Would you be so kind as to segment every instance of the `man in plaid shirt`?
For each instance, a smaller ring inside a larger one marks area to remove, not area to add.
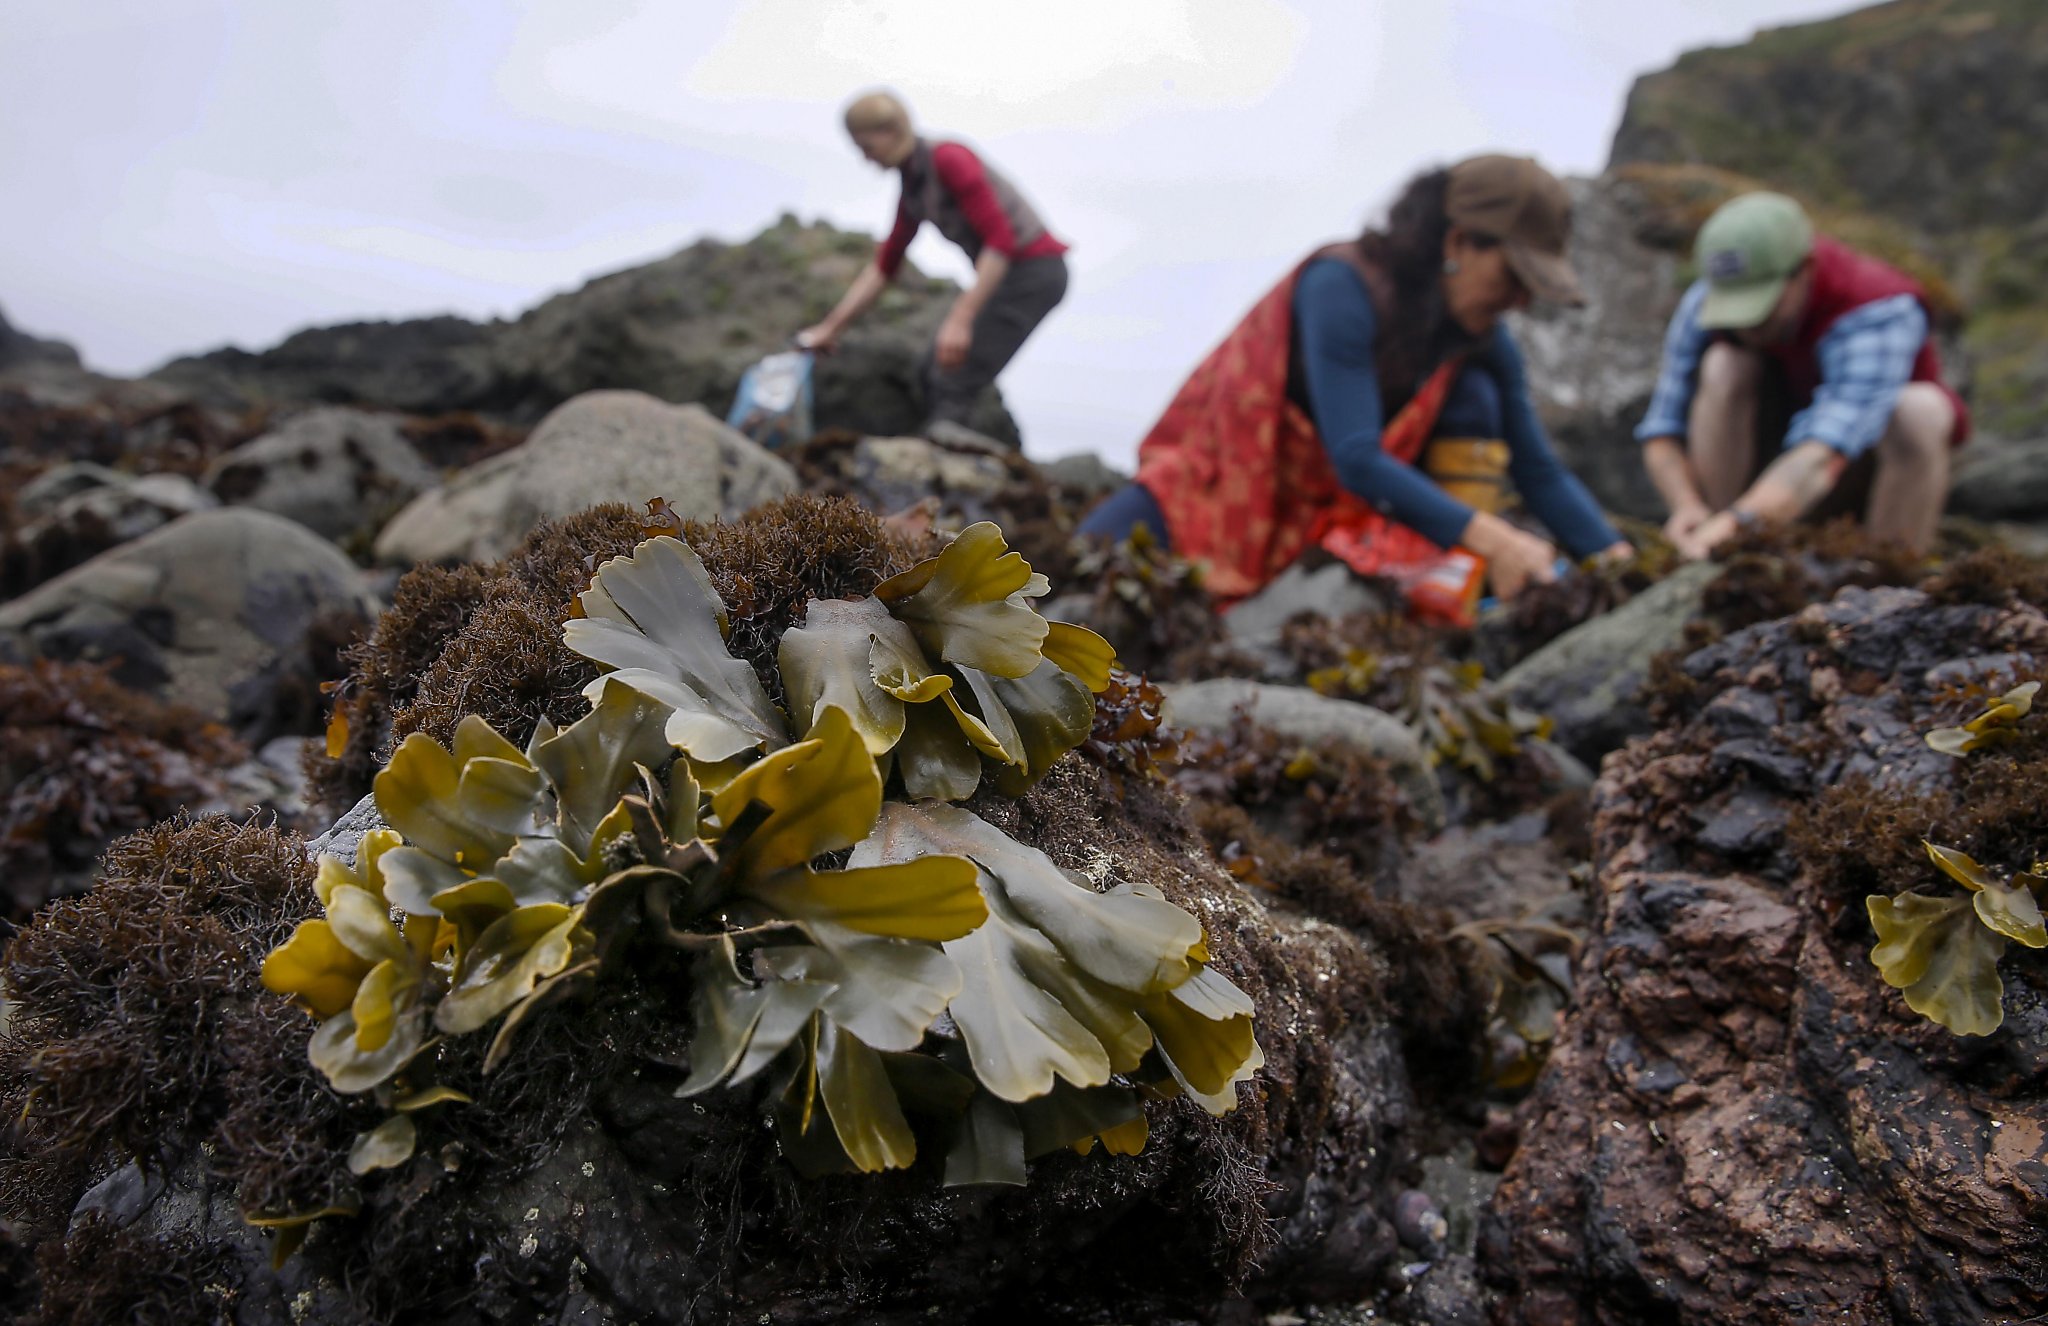
[[[1648,471],[1671,511],[1665,532],[1686,556],[1701,557],[1745,524],[1848,514],[1860,516],[1872,533],[1923,550],[1931,543],[1949,486],[1949,452],[1968,436],[1968,411],[1941,377],[1923,292],[1909,277],[1814,232],[1799,204],[1779,194],[1758,192],[1735,198],[1716,211],[1699,233],[1695,254],[1702,276],[1685,295],[1668,329],[1659,381],[1637,434]]]

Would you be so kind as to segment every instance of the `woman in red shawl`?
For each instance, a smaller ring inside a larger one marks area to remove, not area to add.
[[[1510,598],[1526,584],[1554,579],[1556,546],[1447,491],[1437,479],[1477,466],[1479,483],[1451,485],[1472,498],[1505,468],[1529,510],[1578,558],[1628,550],[1578,479],[1557,460],[1530,403],[1521,357],[1500,319],[1535,296],[1583,304],[1565,252],[1570,206],[1564,186],[1530,159],[1485,155],[1415,179],[1392,208],[1385,227],[1313,253],[1268,294],[1193,374],[1140,447],[1137,479],[1090,514],[1081,532],[1120,539],[1141,523],[1177,553],[1208,564],[1208,586],[1225,603],[1256,592],[1311,546],[1322,546],[1365,574],[1392,576],[1414,587],[1485,565],[1496,593]]]

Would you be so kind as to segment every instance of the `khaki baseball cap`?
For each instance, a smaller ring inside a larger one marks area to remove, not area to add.
[[[1813,230],[1809,220],[1797,201],[1775,192],[1753,192],[1730,200],[1715,211],[1701,228],[1695,244],[1695,262],[1710,285],[1698,317],[1701,328],[1708,330],[1740,330],[1756,327],[1770,316],[1790,278],[1813,251]]]
[[[1536,297],[1562,304],[1581,305],[1587,303],[1578,279],[1565,256],[1570,235],[1571,199],[1563,184],[1531,158],[1494,154],[1472,158],[1451,168],[1446,195],[1446,216],[1456,225],[1502,242],[1510,267]]]

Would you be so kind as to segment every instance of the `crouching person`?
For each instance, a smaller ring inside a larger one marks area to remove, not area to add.
[[[1948,492],[1951,450],[1967,439],[1967,408],[1942,378],[1923,289],[1905,274],[1815,232],[1799,204],[1781,194],[1758,192],[1732,199],[1709,217],[1696,242],[1699,278],[1683,298],[1666,334],[1661,374],[1646,416],[1637,430],[1647,470],[1670,510],[1665,532],[1685,556],[1700,558],[1745,525],[1853,515],[1873,534],[1923,552],[1931,545]]]

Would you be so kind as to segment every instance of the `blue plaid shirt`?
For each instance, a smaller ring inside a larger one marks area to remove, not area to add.
[[[1903,294],[1874,301],[1839,317],[1815,347],[1822,378],[1810,404],[1792,418],[1784,442],[1819,441],[1854,460],[1884,435],[1900,389],[1908,380],[1928,330],[1927,316],[1916,298]],[[1689,288],[1667,330],[1661,372],[1648,410],[1635,435],[1640,443],[1659,437],[1685,438],[1700,361],[1715,334],[1698,325],[1698,312],[1708,290],[1703,279]],[[1758,439],[1766,447],[1775,439]]]

